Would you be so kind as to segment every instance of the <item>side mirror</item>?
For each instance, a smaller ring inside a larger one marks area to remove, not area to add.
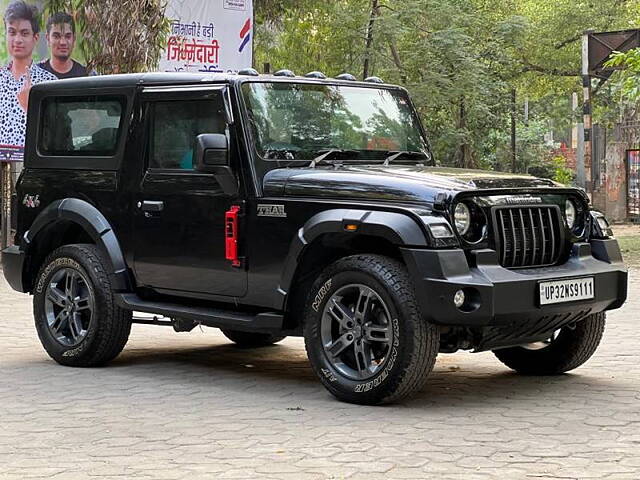
[[[229,148],[227,136],[223,134],[199,134],[196,139],[196,163],[195,168],[197,171],[215,173],[216,169],[211,167],[229,166]]]
[[[224,193],[230,196],[234,196],[238,194],[239,189],[238,180],[234,174],[229,164],[229,144],[227,136],[223,134],[199,134],[196,139],[196,159],[195,170],[199,172],[213,174],[220,185]]]

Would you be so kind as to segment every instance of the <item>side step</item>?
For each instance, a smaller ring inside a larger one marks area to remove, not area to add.
[[[120,293],[114,295],[115,300],[119,307],[129,310],[156,314],[162,316],[190,320],[203,325],[218,328],[226,328],[241,331],[261,333],[282,333],[283,317],[280,313],[264,312],[253,315],[235,311],[182,305],[178,304],[143,300],[134,293]]]

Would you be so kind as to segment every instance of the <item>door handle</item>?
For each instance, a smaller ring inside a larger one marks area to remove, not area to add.
[[[143,201],[138,203],[138,207],[143,211],[148,212],[159,212],[163,211],[164,207],[164,202],[160,201]]]

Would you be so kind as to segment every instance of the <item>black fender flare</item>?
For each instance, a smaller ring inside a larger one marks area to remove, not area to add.
[[[428,247],[430,242],[424,231],[415,219],[407,213],[358,209],[332,209],[318,213],[309,219],[298,231],[296,236],[292,241],[281,274],[276,305],[283,305],[296,273],[299,261],[306,247],[321,235],[328,233],[346,233],[345,226],[349,224],[358,225],[357,234],[381,237],[393,244],[399,246]]]
[[[122,250],[114,231],[108,221],[98,209],[86,201],[75,198],[66,198],[53,202],[40,212],[22,239],[22,249],[28,257],[30,248],[39,233],[46,227],[60,220],[66,220],[78,224],[93,240],[103,251],[109,264],[109,273],[114,291],[131,291],[131,284],[127,267]]]

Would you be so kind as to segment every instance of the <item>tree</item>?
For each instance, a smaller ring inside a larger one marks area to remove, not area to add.
[[[623,101],[633,104],[640,104],[640,47],[626,52],[615,52],[605,66],[623,69],[617,73],[613,80],[616,85],[616,89],[621,96]]]
[[[125,73],[142,72],[156,69],[162,52],[166,44],[166,37],[169,31],[169,21],[165,16],[166,2],[161,0],[47,0],[44,5],[49,14],[62,11],[70,12],[76,21],[80,42],[80,47],[89,66],[104,74],[111,73]]]

